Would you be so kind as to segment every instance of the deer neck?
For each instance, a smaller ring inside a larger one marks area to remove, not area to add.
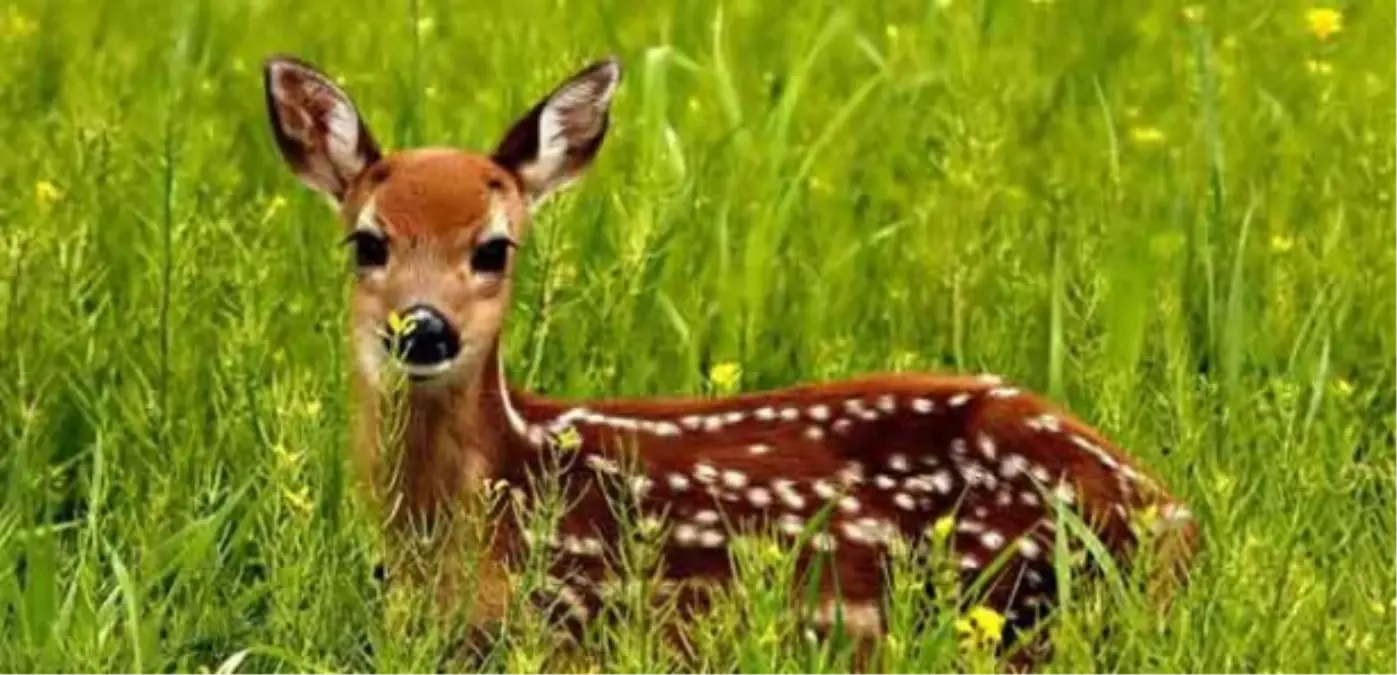
[[[494,342],[475,372],[456,383],[436,387],[410,388],[397,397],[386,393],[369,397],[374,410],[364,418],[372,420],[368,442],[378,447],[373,463],[374,490],[389,510],[391,523],[437,522],[447,511],[462,507],[470,494],[484,488],[499,474],[506,459],[530,448],[524,434],[526,425],[513,406],[505,382],[498,342]]]

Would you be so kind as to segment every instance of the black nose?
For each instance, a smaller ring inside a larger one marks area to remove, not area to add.
[[[408,308],[402,314],[401,331],[396,334],[390,329],[384,339],[385,347],[395,356],[408,365],[428,366],[440,364],[454,358],[460,351],[459,337],[448,321],[435,308],[419,304]]]

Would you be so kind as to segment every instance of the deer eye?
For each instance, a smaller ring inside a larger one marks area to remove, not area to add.
[[[360,268],[382,267],[386,264],[388,255],[386,239],[379,234],[365,230],[357,230],[346,236],[345,243],[353,247],[356,266]]]
[[[477,245],[472,254],[470,262],[471,268],[475,273],[484,273],[497,274],[502,272],[506,265],[510,247],[514,245],[513,241],[503,237],[488,240]]]

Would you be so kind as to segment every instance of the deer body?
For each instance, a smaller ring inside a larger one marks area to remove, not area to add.
[[[1127,560],[1137,543],[1131,519],[1141,509],[1157,509],[1157,526],[1176,535],[1175,559],[1185,566],[1197,534],[1187,510],[1152,476],[1092,429],[1034,395],[992,376],[885,375],[729,397],[575,401],[552,400],[508,387],[498,338],[508,303],[511,252],[526,231],[529,211],[588,166],[601,145],[620,68],[607,60],[575,75],[523,116],[489,158],[444,148],[381,154],[347,96],[308,64],[278,56],[266,64],[268,100],[278,146],[298,176],[335,202],[354,248],[358,275],[353,301],[356,380],[362,405],[358,445],[372,477],[395,476],[383,495],[395,525],[446,518],[468,496],[503,486],[510,496],[487,513],[496,527],[477,577],[486,581],[482,621],[500,615],[511,592],[508,570],[533,549],[546,548],[559,598],[570,615],[583,621],[595,613],[614,562],[621,524],[613,507],[617,494],[635,506],[640,524],[662,532],[661,576],[670,581],[724,582],[733,573],[729,548],[735,537],[757,530],[790,544],[801,566],[828,560],[819,581],[822,597],[813,619],[826,627],[838,614],[845,632],[872,637],[882,633],[886,556],[895,542],[924,543],[937,523],[949,517],[951,551],[967,584],[1002,559],[984,601],[1004,613],[1011,631],[1029,626],[1052,604],[1056,593],[1051,557],[1057,506],[1079,514],[1111,553]],[[568,506],[553,532],[535,532],[522,520],[543,497],[534,479],[554,469]],[[383,373],[396,364],[409,374],[401,436],[385,440],[377,433],[389,399]],[[698,609],[701,594],[682,602]]]

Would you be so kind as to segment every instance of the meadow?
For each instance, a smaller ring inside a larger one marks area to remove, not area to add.
[[[350,484],[346,295],[352,278],[334,215],[284,169],[268,131],[259,68],[270,52],[292,52],[339,76],[386,148],[443,144],[488,149],[523,110],[583,63],[613,53],[626,65],[609,139],[593,172],[543,212],[524,248],[504,340],[513,383],[564,397],[754,390],[883,370],[997,373],[1059,401],[1156,469],[1200,518],[1205,544],[1193,578],[1167,614],[1109,592],[1073,595],[1057,620],[1052,672],[1392,672],[1397,669],[1397,506],[1394,192],[1394,3],[1353,0],[1199,3],[1056,0],[650,3],[633,0],[520,0],[512,3],[225,0],[19,0],[0,7],[0,389],[0,671],[432,671],[447,642],[373,579],[381,541]],[[641,618],[600,627],[579,653],[556,644],[537,622],[522,620],[471,668],[501,670],[820,672],[848,667],[784,630],[771,585],[753,576],[750,596],[697,625],[698,662],[679,663]],[[961,655],[949,615],[919,634],[897,633],[895,669],[910,673],[994,667]]]

